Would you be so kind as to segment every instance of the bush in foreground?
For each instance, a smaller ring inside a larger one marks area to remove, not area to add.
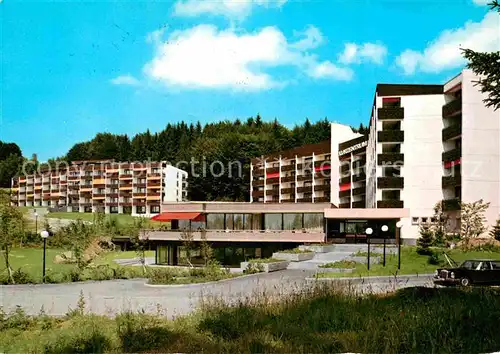
[[[280,297],[259,296],[242,299],[231,307],[218,301],[205,303],[198,314],[167,321],[161,314],[125,313],[113,318],[91,315],[84,315],[82,311],[65,318],[52,319],[51,324],[45,315],[29,317],[19,310],[9,316],[0,315],[0,351],[5,352],[89,353],[116,352],[251,353],[329,353],[333,352],[384,353],[465,353],[494,352],[500,349],[498,330],[500,323],[500,292],[496,289],[481,288],[463,289],[409,288],[385,295],[373,295],[361,296],[328,287],[317,287],[307,291]]]

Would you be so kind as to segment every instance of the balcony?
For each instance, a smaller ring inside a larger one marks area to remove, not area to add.
[[[339,197],[341,198],[350,197],[351,190],[350,192],[350,190],[346,190],[344,191],[340,191],[339,193]]]
[[[268,189],[264,192],[266,192],[266,195],[270,195],[275,196],[279,195],[279,189],[277,188],[271,188],[273,189]]]
[[[377,208],[403,208],[404,206],[404,205],[403,201],[399,200],[384,200],[380,201],[377,201]]]
[[[362,186],[364,187],[355,188],[352,190],[352,194],[353,196],[360,195],[365,195],[366,193],[366,187]]]
[[[442,161],[444,162],[448,162],[455,161],[461,158],[461,147],[459,147],[442,153]]]
[[[283,188],[281,191],[282,194],[294,194],[295,192],[295,188]]]
[[[378,154],[377,158],[377,162],[379,166],[384,165],[403,164],[404,162],[404,154],[398,153],[381,153],[383,154]]]
[[[460,99],[456,99],[446,104],[442,107],[442,114],[443,118],[449,117],[459,113],[462,111],[462,100]]]
[[[340,172],[343,173],[348,172],[350,169],[350,164],[342,164],[340,168]]]
[[[308,198],[303,198],[296,200],[300,203],[308,203],[312,202],[312,197],[306,197]]]
[[[378,108],[378,119],[381,120],[397,120],[404,119],[404,108],[400,107],[389,107],[385,108]]]
[[[377,180],[377,185],[378,189],[399,189],[404,188],[404,178],[402,177],[378,177]]]
[[[311,173],[307,174],[301,176],[297,176],[297,181],[312,181],[312,177],[313,178]]]
[[[366,201],[364,200],[360,200],[362,201],[356,201],[352,203],[352,208],[366,208]]]
[[[268,185],[273,184],[279,184],[280,182],[280,178],[278,177],[274,178],[270,178],[266,180],[266,184]]]
[[[404,132],[399,130],[385,130],[383,131],[378,131],[377,134],[377,139],[379,143],[399,143],[404,142]]]
[[[341,184],[350,183],[351,181],[351,176],[349,176],[351,175],[340,178],[339,183]]]
[[[264,184],[264,180],[255,180],[252,182],[253,186],[263,186]]]
[[[366,174],[364,173],[358,173],[360,174],[353,175],[352,180],[354,182],[358,182],[366,180]]]
[[[461,210],[461,208],[460,199],[456,198],[452,199],[442,200],[442,207],[443,211],[456,211]]]
[[[348,209],[346,208],[351,208],[351,206],[350,202],[346,203],[343,203],[339,204],[339,208],[344,208]]]
[[[305,186],[303,187],[298,187],[297,190],[298,193],[307,193],[312,191],[312,186]]]
[[[462,132],[462,125],[461,123],[457,123],[450,126],[442,130],[442,141],[445,141],[461,136]]]
[[[281,202],[284,203],[294,203],[295,201],[295,199],[293,198],[290,198],[286,199],[282,199]]]
[[[328,203],[330,202],[330,198],[328,197],[316,197],[315,199],[314,197],[314,202],[317,203]]]
[[[442,188],[453,187],[460,185],[461,185],[461,175],[457,175],[453,176],[443,176],[442,179]]]
[[[286,165],[281,167],[281,170],[284,171],[291,171],[295,170],[295,166],[294,164],[292,165]]]
[[[281,180],[282,183],[289,182],[295,182],[295,176],[289,176],[287,177],[282,177]]]
[[[273,167],[271,168],[267,168],[266,170],[266,174],[278,173],[279,171],[279,167]]]
[[[254,168],[252,172],[253,176],[256,176],[261,177],[259,176],[264,176],[264,169],[262,168]]]
[[[331,189],[330,185],[328,184],[326,185],[315,185],[314,187],[314,191],[330,191]]]
[[[253,191],[252,194],[253,197],[262,197],[264,196],[264,192],[263,190],[261,191]]]

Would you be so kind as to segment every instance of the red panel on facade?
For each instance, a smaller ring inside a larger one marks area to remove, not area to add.
[[[400,101],[400,97],[386,97],[388,98],[383,98],[383,102],[385,103],[386,102],[398,102]]]
[[[325,166],[321,166],[315,167],[315,171],[317,171],[330,170],[331,168],[331,166],[329,165],[323,165]]]
[[[162,213],[152,217],[151,220],[158,221],[166,222],[174,220],[185,220],[200,221],[204,221],[204,217],[205,216],[200,213],[192,212],[166,212]]]
[[[266,176],[268,178],[278,178],[280,175],[280,173],[278,172],[274,173],[267,173]]]
[[[444,163],[444,167],[446,168],[450,168],[456,165],[460,165],[461,163],[461,159],[457,159],[457,160],[446,162]]]
[[[339,191],[345,191],[351,189],[351,183],[344,183],[346,184],[341,184],[339,187]]]

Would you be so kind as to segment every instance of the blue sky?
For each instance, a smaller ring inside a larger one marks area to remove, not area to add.
[[[65,154],[74,143],[90,139],[98,132],[126,133],[130,135],[149,129],[154,132],[162,129],[169,121],[206,122],[239,118],[244,119],[259,112],[265,120],[276,119],[290,127],[308,117],[313,121],[327,117],[332,121],[356,125],[367,123],[376,83],[441,83],[455,75],[463,66],[458,49],[461,45],[478,50],[499,50],[499,15],[488,11],[485,0],[414,0],[410,1],[378,0],[307,1],[285,0],[191,0],[144,2],[115,1],[31,2],[4,0],[0,2],[1,29],[2,81],[0,140],[18,143],[26,157],[36,152],[41,160]]]

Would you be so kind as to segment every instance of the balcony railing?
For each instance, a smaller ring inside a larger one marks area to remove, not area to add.
[[[393,142],[397,143],[400,142],[404,142],[404,132],[399,130],[392,130],[394,131],[389,130],[386,130],[382,131],[378,131],[377,134],[377,138],[379,143],[385,142],[389,143]]]
[[[462,133],[462,125],[463,124],[459,123],[458,124],[454,124],[442,130],[442,141],[446,141],[453,138],[460,136]]]
[[[404,154],[398,153],[381,153],[383,154],[378,154],[377,162],[379,166],[382,165],[404,164]]]
[[[290,176],[286,177],[282,177],[281,180],[282,183],[289,182],[294,182],[295,180],[295,176]]]
[[[442,188],[453,187],[460,185],[461,185],[461,175],[457,175],[453,176],[443,176],[442,179]]]
[[[403,201],[399,200],[384,200],[380,201],[377,201],[377,208],[403,208],[404,206],[404,205]]]
[[[456,99],[446,104],[442,107],[442,114],[443,118],[445,118],[456,114],[461,112],[462,110],[462,100],[460,99]]]
[[[291,171],[295,170],[295,165],[284,165],[286,166],[282,166],[281,170],[284,171]]]
[[[399,189],[404,188],[404,181],[403,177],[378,177],[377,180],[377,187],[380,189],[386,189],[395,188]]]
[[[352,180],[353,182],[357,182],[366,180],[366,174],[364,173],[361,173],[353,175]]]
[[[442,155],[442,161],[444,162],[448,162],[457,160],[461,158],[461,148],[459,147],[446,152],[443,152]]]
[[[252,194],[253,197],[263,197],[264,195],[264,191],[253,191]]]
[[[318,185],[314,186],[314,190],[317,191],[329,191],[331,188],[329,184],[327,185]]]
[[[342,198],[346,197],[350,197],[351,190],[350,192],[350,190],[346,190],[344,191],[340,191],[339,193],[339,197]]]
[[[281,191],[282,194],[290,194],[295,193],[295,188],[283,188]]]
[[[305,186],[303,187],[298,187],[297,190],[298,193],[311,192],[312,190],[312,186]]]
[[[460,199],[456,198],[452,199],[442,200],[442,207],[443,211],[457,211],[461,209]]]
[[[352,195],[354,196],[358,195],[362,195],[366,194],[366,187],[363,186],[363,187],[356,188],[352,190]]]
[[[350,170],[350,164],[342,164],[340,168],[340,172],[342,173],[346,172]]]
[[[304,198],[298,199],[299,204],[300,203],[307,203],[312,202],[312,197],[306,197],[308,198]]]
[[[351,206],[350,202],[346,203],[343,203],[339,204],[339,208],[350,208]]]
[[[360,201],[356,201],[352,203],[352,208],[366,208],[366,200],[362,200]]]
[[[350,183],[351,181],[351,176],[349,176],[351,175],[340,178],[339,183],[341,184]]]
[[[314,200],[316,203],[326,203],[330,202],[330,198],[328,197],[315,197]]]
[[[389,107],[385,108],[378,108],[378,119],[381,120],[393,120],[404,119],[404,108],[400,107]]]
[[[255,180],[252,182],[253,186],[263,186],[264,184],[264,180]]]

